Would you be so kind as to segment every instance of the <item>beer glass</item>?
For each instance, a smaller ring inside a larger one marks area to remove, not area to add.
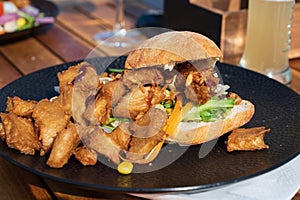
[[[288,54],[290,47],[290,30],[293,13],[293,9],[295,5],[295,0],[249,0],[247,30],[245,48],[240,64],[243,67],[259,72],[279,81],[284,84],[288,84],[291,82],[292,78],[288,60]]]

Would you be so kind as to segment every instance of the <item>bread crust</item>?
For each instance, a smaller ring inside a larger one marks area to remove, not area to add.
[[[202,122],[198,123],[194,122],[181,122],[178,127],[177,132],[167,137],[166,141],[171,142],[187,145],[195,145],[203,143],[217,138],[235,129],[240,127],[249,122],[253,115],[255,111],[255,107],[251,102],[246,100],[242,100],[241,104],[234,106],[234,107],[229,115],[225,118],[221,120],[214,122]]]
[[[132,51],[128,56],[125,63],[125,69],[139,68],[151,66],[163,65],[175,62],[176,63],[195,60],[206,59],[210,58],[215,60],[222,57],[222,52],[218,47],[212,40],[205,36],[201,34],[193,32],[187,31],[172,31],[163,33],[153,37],[143,42],[140,47]]]

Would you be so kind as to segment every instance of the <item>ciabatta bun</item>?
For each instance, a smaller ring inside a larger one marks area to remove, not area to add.
[[[187,31],[172,31],[163,33],[153,37],[145,41],[136,49],[131,52],[128,56],[126,60],[125,67],[127,69],[147,67],[152,66],[156,66],[168,64],[172,62],[178,63],[188,61],[206,59],[210,58],[211,59],[216,60],[222,57],[222,53],[216,44],[211,40],[205,36],[198,33]]]
[[[213,122],[180,122],[177,128],[176,132],[166,138],[166,141],[171,142],[188,145],[194,145],[203,143],[212,140],[221,136],[235,129],[240,127],[249,122],[253,115],[255,110],[254,106],[251,102],[246,100],[242,100],[240,104],[236,105],[232,108],[231,113],[223,119]]]

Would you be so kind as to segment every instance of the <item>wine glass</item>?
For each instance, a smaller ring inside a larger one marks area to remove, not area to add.
[[[124,11],[124,0],[115,0],[116,6],[116,13],[114,26],[112,31],[106,31],[98,33],[94,35],[94,39],[98,44],[107,46],[112,47],[118,47],[123,48],[136,46],[146,39],[144,35],[140,32],[139,31],[134,29],[132,30],[126,30],[125,26]]]

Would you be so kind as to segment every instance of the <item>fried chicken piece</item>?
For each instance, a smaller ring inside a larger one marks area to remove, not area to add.
[[[1,113],[0,115],[2,119],[3,131],[4,129],[5,136],[5,140],[7,144],[10,148],[18,149],[21,153],[30,155],[34,155],[36,150],[40,150],[40,143],[38,139],[38,136],[35,131],[34,128],[33,124],[31,120],[27,118],[20,117],[13,113]]]
[[[160,103],[165,97],[165,93],[164,95],[165,88],[155,87],[137,87],[135,88],[134,88],[125,95],[113,109],[113,116],[130,118],[134,120],[136,120],[142,117],[149,110],[151,106]]]
[[[66,70],[58,73],[57,75],[59,80],[60,96],[60,97],[64,106],[65,113],[72,114],[72,108],[74,101],[76,97],[80,98],[80,93],[82,93],[82,91],[90,92],[90,90],[94,90],[98,87],[98,83],[99,83],[97,74],[95,70],[90,64],[86,62],[83,62],[76,65],[70,67]],[[74,95],[74,88],[76,85],[76,96],[72,96]],[[84,103],[86,102],[82,100],[80,100]]]
[[[133,162],[145,159],[154,147],[164,140],[166,133],[162,130],[166,123],[167,119],[167,114],[165,111],[155,108],[151,108],[147,114],[146,114],[140,119],[131,125],[130,129],[135,132],[130,142],[130,147],[126,155],[126,159],[127,159]]]
[[[73,102],[72,100],[73,105],[72,116],[76,123],[86,124],[87,122],[86,121],[85,114],[90,101],[90,99],[95,99],[95,97],[97,93],[97,91],[99,80],[96,70],[92,66],[88,64],[89,65],[84,65],[80,70],[80,74],[76,77],[74,86],[73,97]]]
[[[89,100],[89,102],[87,104],[87,109],[85,113],[84,114],[84,118],[92,124],[99,124],[103,125],[108,122],[111,115],[111,99],[107,96],[104,95],[102,96],[103,95],[99,96],[95,99],[93,100]]]
[[[34,118],[36,127],[39,132],[39,139],[42,143],[42,147],[40,153],[41,156],[45,155],[51,148],[53,144],[55,138],[57,137],[58,133],[62,131],[66,126],[69,120],[69,116],[65,114],[65,113],[61,104],[59,101],[52,101],[52,102],[47,99],[42,99],[42,100],[38,102],[38,103],[34,109],[32,116]]]
[[[93,66],[85,62],[84,62],[80,64],[80,70],[79,68],[78,74],[72,82],[73,82],[73,87],[71,88],[72,92],[72,95],[67,98],[71,98],[71,100],[68,100],[71,105],[69,112],[72,116],[74,120],[77,123],[84,124],[88,123],[85,117],[85,113],[87,112],[87,106],[90,102],[91,100],[95,99],[99,82],[99,79],[96,71]]]
[[[67,129],[62,130],[57,136],[53,144],[53,146],[49,157],[46,163],[49,166],[55,168],[62,168],[68,161],[76,147],[80,144],[80,138],[77,132],[75,125],[71,122],[69,122],[66,128]]]
[[[93,150],[105,156],[110,160],[116,164],[119,164],[120,162],[119,154],[121,150],[119,146],[109,137],[108,137],[104,131],[97,126],[89,126],[85,127],[80,125],[79,127],[78,125],[78,132],[84,145],[88,148]]]
[[[86,146],[82,146],[77,148],[76,148],[74,152],[73,153],[75,157],[82,165],[86,166],[91,165],[95,165],[97,162],[97,153],[93,150],[91,150],[85,147]]]
[[[147,101],[149,87],[145,87],[145,88],[144,92],[141,88],[137,87],[136,87],[126,94],[113,109],[113,116],[121,117],[130,118],[134,120],[140,113],[146,113],[149,108],[149,105]]]
[[[156,85],[158,85],[164,83],[164,77],[161,71],[157,68],[141,68],[139,69],[129,70],[124,73],[122,81],[128,88],[132,88],[133,85],[137,86],[141,86],[149,84]]]
[[[66,70],[58,73],[57,75],[59,82],[60,98],[62,99],[63,107],[66,113],[70,114],[71,113],[72,103],[72,99],[74,83],[75,78],[78,76],[79,71],[81,67],[81,64],[77,64],[79,65],[72,66],[70,67]]]
[[[12,97],[14,98],[8,97],[6,104],[7,104],[6,111],[8,112],[12,112],[19,116],[30,117],[32,114],[33,110],[37,103],[37,101],[31,100],[23,100],[20,98],[16,96]]]
[[[269,146],[265,144],[264,139],[265,134],[270,132],[270,129],[265,129],[265,127],[255,127],[253,128],[240,128],[233,130],[231,134],[228,136],[227,151],[231,152],[235,150],[244,151],[250,151],[259,150],[267,148],[269,148]]]
[[[125,88],[123,84],[118,80],[114,80],[102,86],[97,96],[94,104],[89,104],[89,110],[93,112],[87,112],[86,118],[90,118],[91,115],[95,115],[98,123],[99,121],[102,125],[109,121],[109,119],[111,115],[111,107],[118,102],[120,98],[124,95],[125,91]]]
[[[210,66],[210,59],[203,59],[205,60],[195,61],[192,64],[188,62],[178,64],[175,68],[176,69],[182,74],[182,76],[186,78],[184,93],[188,99],[201,105],[206,103],[214,93],[214,92],[216,88],[219,83],[219,78],[215,75],[216,73],[215,69],[211,67],[207,67]],[[201,67],[204,66],[206,67]]]
[[[118,79],[116,79],[106,84],[101,88],[101,92],[102,92],[107,95],[111,97],[111,104],[114,105],[118,102],[125,93],[126,91],[125,87],[122,82]]]
[[[204,80],[200,72],[190,72],[186,80],[186,87],[184,91],[185,94],[188,99],[201,105],[206,103],[210,98],[211,96],[209,92],[208,87],[205,85]]]
[[[131,123],[130,126],[130,130],[134,132],[134,137],[145,138],[150,137],[156,134],[161,130],[162,130],[166,123],[168,117],[166,112],[162,110],[157,108],[151,107],[149,110],[143,117],[136,121]]]
[[[130,147],[127,153],[126,154],[126,160],[128,160],[134,163],[143,163],[140,161],[145,160],[149,159],[147,158],[154,148],[164,141],[166,136],[165,132],[161,130],[157,134],[147,138],[143,138],[133,137],[130,143]]]
[[[129,123],[121,123],[119,126],[110,133],[106,134],[109,137],[123,150],[128,150],[130,141],[132,135],[129,129]]]

